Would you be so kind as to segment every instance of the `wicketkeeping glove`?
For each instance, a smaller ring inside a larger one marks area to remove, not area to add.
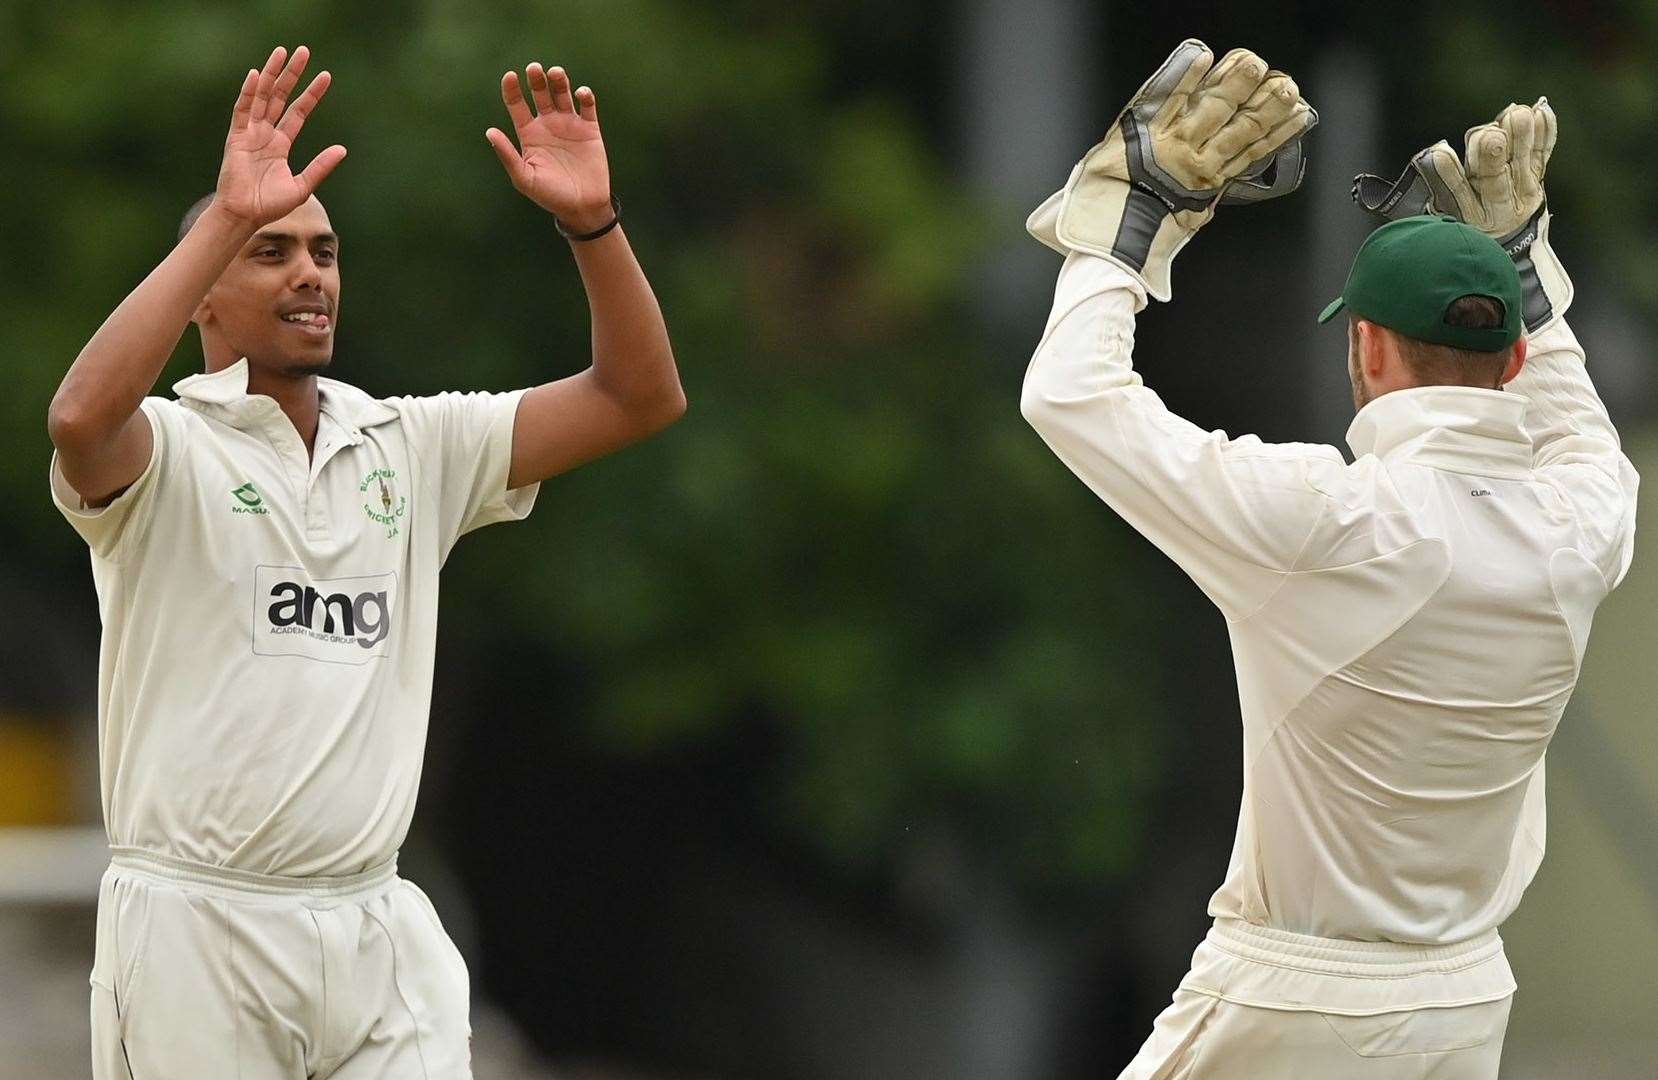
[[[1103,139],[1074,167],[1067,184],[1032,212],[1026,226],[1034,237],[1063,254],[1078,251],[1109,258],[1138,274],[1156,299],[1169,299],[1171,261],[1196,231],[1213,217],[1217,205],[1254,202],[1288,193],[1298,187],[1305,166],[1299,138],[1317,122],[1317,113],[1300,97],[1295,81],[1246,49],[1232,49],[1217,64],[1205,43],[1190,38],[1182,43],[1129,101]]]
[[[1563,315],[1573,298],[1573,285],[1548,242],[1550,218],[1543,186],[1544,174],[1557,137],[1557,116],[1543,96],[1533,105],[1509,104],[1493,122],[1471,128],[1465,134],[1466,164],[1445,140],[1419,151],[1396,182],[1368,173],[1355,178],[1351,195],[1361,207],[1390,219],[1424,213],[1451,214],[1497,239],[1514,259],[1521,278],[1524,322],[1528,333],[1537,334]]]

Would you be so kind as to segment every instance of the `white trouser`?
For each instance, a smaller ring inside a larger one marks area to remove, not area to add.
[[[280,878],[202,865],[135,849],[115,848],[100,888],[91,998],[93,1080],[273,1080],[402,1078],[470,1080],[468,970],[424,893],[396,875],[395,859],[355,876],[328,878]]]
[[[1515,984],[1496,931],[1456,945],[1424,946],[1318,938],[1219,919],[1194,954],[1192,967],[1136,1057],[1118,1080],[1290,1080],[1327,1077],[1358,1080],[1495,1080]]]

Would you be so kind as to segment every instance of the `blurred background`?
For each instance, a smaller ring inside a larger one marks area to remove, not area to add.
[[[295,149],[299,161],[338,140],[352,155],[320,191],[342,238],[343,295],[334,374],[379,395],[528,386],[586,365],[587,307],[571,261],[549,218],[511,190],[481,133],[504,122],[499,74],[537,58],[596,88],[628,232],[666,312],[692,408],[664,437],[547,484],[529,522],[471,535],[448,562],[425,784],[402,869],[431,893],[473,971],[477,1076],[582,1080],[1066,1080],[1116,1075],[1184,973],[1229,855],[1241,782],[1238,712],[1223,621],[1185,577],[1090,495],[1020,420],[1019,381],[1044,322],[1058,260],[1023,234],[1022,222],[1182,36],[1251,47],[1294,75],[1322,115],[1301,193],[1260,207],[1226,210],[1177,261],[1174,300],[1141,316],[1137,365],[1173,408],[1207,427],[1340,444],[1352,411],[1342,328],[1313,324],[1371,223],[1347,200],[1356,171],[1396,174],[1412,151],[1546,92],[1562,122],[1549,182],[1557,245],[1579,288],[1570,317],[1637,468],[1658,477],[1658,213],[1651,134],[1658,125],[1658,3],[1461,3],[1449,8],[1264,2],[1170,21],[1168,6],[1056,0],[803,0],[231,4],[0,0],[0,350],[12,378],[0,412],[0,1079],[85,1076],[94,888],[104,862],[94,735],[98,621],[86,550],[48,500],[45,408],[63,373],[100,321],[170,248],[182,210],[212,186],[239,76],[278,44],[307,44],[336,82]],[[1658,664],[1658,564],[1641,557],[1600,613],[1581,685],[1549,753],[1550,854],[1505,936],[1519,984],[1503,1077],[1658,1076]],[[156,392],[202,362],[190,331]]]

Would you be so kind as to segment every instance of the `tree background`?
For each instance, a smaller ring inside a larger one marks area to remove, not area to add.
[[[1635,426],[1653,414],[1653,386],[1640,366],[1658,308],[1650,138],[1658,109],[1658,4],[1457,4],[1403,29],[1394,13],[1290,1],[1170,25],[1137,5],[616,0],[602,3],[13,3],[0,6],[0,347],[13,379],[0,407],[10,452],[0,457],[0,595],[15,616],[0,647],[0,708],[12,723],[84,749],[95,689],[96,610],[84,551],[46,498],[45,408],[64,370],[107,312],[167,251],[183,209],[212,187],[237,77],[276,44],[306,44],[336,79],[294,155],[342,141],[352,154],[320,192],[341,237],[342,301],[334,374],[379,395],[524,386],[579,370],[588,355],[585,297],[549,218],[510,189],[481,132],[502,120],[499,73],[540,59],[595,87],[627,230],[665,310],[692,408],[664,437],[546,484],[530,522],[469,537],[446,568],[432,739],[410,858],[470,956],[477,993],[502,1004],[546,1057],[687,1076],[1102,1076],[1126,1061],[1174,986],[1226,863],[1239,789],[1237,713],[1223,623],[1186,579],[1074,481],[1018,417],[1018,389],[1058,265],[1022,236],[1022,219],[1181,36],[1251,46],[1297,76],[1340,54],[1373,72],[1373,161],[1321,159],[1320,142],[1349,120],[1301,79],[1325,126],[1312,136],[1312,170],[1395,172],[1411,151],[1546,91],[1562,119],[1561,149],[1548,179],[1558,244],[1598,322],[1580,325],[1617,420]],[[1323,353],[1339,393],[1344,342],[1311,324],[1351,257],[1326,242],[1308,197],[1223,214],[1178,260],[1175,302],[1141,317],[1140,367],[1173,408],[1207,426],[1340,442],[1341,428],[1303,394],[1306,352]],[[1085,41],[1081,82],[1055,88],[1056,107],[999,127],[967,105],[974,85],[1030,76],[971,62],[972,28],[1041,10]],[[969,175],[975,147],[1018,138],[1075,114],[1041,190],[990,190]],[[190,331],[156,392],[201,366]],[[84,796],[54,814],[86,821]]]

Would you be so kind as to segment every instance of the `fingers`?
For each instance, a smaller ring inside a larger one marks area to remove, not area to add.
[[[1532,150],[1534,171],[1540,180],[1545,174],[1548,161],[1555,147],[1558,131],[1556,114],[1545,97],[1539,97],[1533,108],[1538,120],[1538,129],[1535,136]]]
[[[1492,123],[1469,129],[1466,136],[1466,161],[1468,180],[1485,208],[1486,216],[1483,226],[1495,227],[1513,220],[1519,212],[1510,167],[1511,162],[1509,137],[1502,127]]]
[[[238,97],[233,107],[231,130],[233,134],[246,128],[250,122],[252,106],[259,77],[258,69],[249,69],[243,83]]]
[[[296,140],[298,135],[311,111],[321,99],[331,84],[331,75],[325,69],[315,77],[304,92],[288,108],[277,128],[292,141]]]
[[[1477,228],[1482,228],[1486,223],[1484,208],[1470,184],[1461,159],[1448,142],[1442,140],[1420,153],[1413,162],[1428,183],[1433,195],[1431,204],[1436,212],[1454,214]]]
[[[1206,77],[1191,96],[1184,115],[1176,124],[1177,136],[1195,146],[1200,146],[1214,135],[1253,94],[1267,74],[1267,66],[1260,58],[1248,50],[1239,48],[1229,51]]]
[[[298,178],[307,198],[314,193],[322,182],[346,156],[347,152],[344,146],[336,144],[320,152],[301,173]]]
[[[1164,125],[1171,117],[1178,116],[1185,109],[1190,95],[1196,90],[1210,70],[1214,62],[1212,51],[1202,42],[1196,39],[1186,39],[1142,87],[1133,100],[1163,98],[1164,102],[1152,122],[1153,127]]]
[[[274,49],[259,73],[249,114],[250,123],[260,123],[267,115],[270,98],[273,93],[276,80],[281,71],[287,54],[283,47],[279,46]]]
[[[562,67],[553,67],[549,73],[549,79],[552,91],[554,108],[561,112],[574,112],[575,108],[572,100],[570,79]]]
[[[554,108],[552,93],[549,88],[548,75],[539,62],[531,62],[527,68],[527,73],[536,115],[545,114]]]
[[[529,125],[534,118],[526,101],[516,71],[508,71],[502,78],[502,98],[515,127],[521,130]]]
[[[1277,152],[1287,144],[1305,134],[1317,121],[1311,105],[1297,96],[1283,113],[1277,112],[1262,115],[1278,115],[1282,118],[1263,134],[1243,147],[1226,162],[1220,171],[1222,176],[1228,179],[1243,175],[1256,163]]]
[[[1542,200],[1541,174],[1534,171],[1533,154],[1539,119],[1532,107],[1511,103],[1498,117],[1496,123],[1506,133],[1510,149],[1509,156],[1510,184],[1520,210],[1528,215]]]
[[[523,176],[524,164],[517,149],[509,138],[497,128],[491,127],[485,131],[486,139],[494,150],[515,187],[521,187]]]
[[[1298,88],[1293,79],[1281,72],[1270,72],[1247,100],[1201,148],[1202,157],[1217,163],[1228,163],[1291,119],[1299,116],[1291,137],[1305,129],[1304,117],[1310,113],[1310,106],[1299,98]]]
[[[264,118],[274,124],[280,119],[286,107],[288,96],[296,85],[308,62],[309,56],[308,48],[302,45],[295,49],[287,64],[276,78],[267,105]]]
[[[542,115],[551,111],[566,112],[576,111],[572,99],[568,75],[560,66],[545,70],[539,62],[532,62],[526,68],[536,115]]]
[[[551,113],[573,113],[596,123],[596,104],[591,88],[584,87],[573,96],[569,76],[562,67],[544,68],[540,62],[531,62],[526,68],[531,100],[526,102],[523,88],[515,71],[504,74],[502,85],[503,99],[517,129],[522,130],[537,117]],[[534,104],[534,113],[530,109],[530,102]]]

